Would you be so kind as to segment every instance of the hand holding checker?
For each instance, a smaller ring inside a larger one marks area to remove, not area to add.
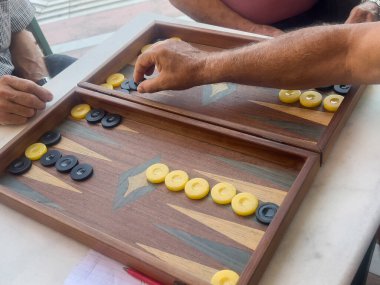
[[[36,110],[41,110],[45,108],[47,102],[52,100],[53,96],[49,91],[29,80],[19,78],[14,76],[6,75],[0,77],[0,124],[21,124],[26,123],[27,120],[35,115]]]

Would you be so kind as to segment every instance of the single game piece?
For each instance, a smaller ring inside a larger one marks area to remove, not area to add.
[[[347,95],[345,94],[349,93],[350,89],[351,89],[351,85],[334,85],[334,88],[333,88],[335,92],[342,95]]]
[[[344,98],[344,96],[340,95],[329,95],[324,99],[323,104],[324,108],[328,111],[332,112],[336,112],[339,107],[341,104]]]
[[[137,91],[138,84],[134,82],[135,81],[131,79],[130,81],[129,79],[129,84],[130,90],[135,91]]]
[[[91,165],[87,164],[79,164],[73,168],[70,173],[70,176],[73,180],[78,181],[82,181],[86,180],[92,176],[93,172],[93,168]]]
[[[152,44],[148,44],[144,46],[141,48],[141,54],[142,54],[151,48]]]
[[[74,119],[81,120],[79,119],[84,119],[86,116],[91,110],[91,109],[90,105],[86,104],[81,104],[74,106],[71,110],[71,115]]]
[[[41,143],[35,143],[31,145],[25,150],[25,156],[29,159],[33,161],[35,160],[39,160],[47,151],[47,146]]]
[[[237,214],[241,216],[247,216],[252,214],[255,213],[259,203],[258,199],[253,195],[249,193],[240,193],[233,197],[231,204],[233,211]]]
[[[301,94],[301,91],[299,90],[286,90],[282,89],[284,90],[280,90],[279,95],[280,102],[281,101],[285,103],[294,103],[298,101]]]
[[[122,119],[123,118],[119,115],[115,114],[106,114],[101,121],[102,126],[105,128],[113,128],[117,126],[121,123]]]
[[[316,107],[320,105],[322,101],[322,96],[319,92],[313,91],[307,91],[303,93],[302,93],[300,97],[300,101],[301,105],[308,108],[312,108]]]
[[[183,40],[179,37],[178,37],[174,36],[176,37],[171,37],[170,39],[178,41],[182,41]]]
[[[224,182],[222,182],[217,184],[212,188],[211,192],[211,196],[214,202],[218,204],[225,205],[231,203],[232,199],[236,194],[236,189],[232,184]]]
[[[107,89],[113,90],[114,89],[112,84],[108,83],[104,83],[99,86],[101,86]]]
[[[44,144],[49,147],[54,145],[58,143],[61,139],[61,135],[59,132],[53,131],[49,131],[43,135],[40,139],[40,142]]]
[[[328,91],[332,90],[334,86],[332,85],[328,86],[324,86],[315,88],[316,90],[321,91]]]
[[[165,177],[168,175],[169,171],[169,169],[167,165],[160,163],[156,163],[147,168],[146,173],[147,180],[151,183],[161,183],[165,181]]]
[[[258,208],[256,212],[256,216],[257,220],[265,224],[270,224],[273,219],[275,216],[278,210],[279,206],[275,204],[271,203],[262,203]]]
[[[94,124],[98,123],[102,120],[106,113],[105,110],[101,109],[93,109],[86,115],[86,119],[88,123]]]
[[[213,276],[211,280],[211,285],[235,285],[237,284],[239,279],[239,275],[235,272],[231,270],[222,270],[217,272],[213,275]]]
[[[209,192],[210,186],[209,188],[209,184],[205,179],[201,178],[193,178],[186,183],[185,188],[185,193],[188,198],[198,200],[203,198],[207,196]]]
[[[129,91],[130,89],[129,80],[127,79],[128,80],[124,80],[120,86],[122,88],[120,89],[127,90]]]
[[[20,175],[25,173],[30,169],[32,165],[32,161],[26,157],[22,157],[13,161],[8,167],[8,172],[15,175]]]
[[[58,150],[49,150],[48,152],[41,157],[40,162],[43,166],[47,167],[54,166],[59,159],[60,159],[62,155],[61,154]]]
[[[62,157],[56,162],[55,166],[58,171],[64,173],[70,172],[78,163],[78,159],[75,156],[71,155],[67,155]]]
[[[175,170],[171,172],[165,177],[165,184],[167,188],[171,191],[180,191],[184,189],[187,182],[188,182],[189,178],[188,174],[185,172],[181,170]]]
[[[120,86],[126,77],[122,74],[120,73],[116,73],[111,75],[106,79],[106,83],[110,84],[114,87],[113,88],[121,87]]]

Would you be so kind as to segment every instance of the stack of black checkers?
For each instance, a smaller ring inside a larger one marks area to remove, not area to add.
[[[88,123],[92,124],[96,124],[100,122],[103,127],[108,129],[113,128],[119,125],[122,121],[122,117],[118,114],[114,114],[106,113],[106,111],[102,109],[93,109],[86,115],[86,119]]]

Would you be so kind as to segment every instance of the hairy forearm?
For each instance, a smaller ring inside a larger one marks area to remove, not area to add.
[[[12,40],[10,49],[12,57],[12,61],[15,67],[15,71],[20,77],[34,81],[36,81],[48,75],[48,72],[44,61],[43,56],[33,36],[30,32],[24,30],[17,33],[12,34]]]
[[[207,57],[201,83],[227,81],[244,84],[282,88],[308,88],[329,85],[333,83],[341,84],[368,83],[380,82],[380,55],[379,42],[377,35],[380,29],[379,24],[359,24],[357,25],[344,25],[317,27],[300,30],[265,42],[234,50],[220,53],[215,53]]]

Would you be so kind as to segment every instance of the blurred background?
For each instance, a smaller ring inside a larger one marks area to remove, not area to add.
[[[89,50],[109,37],[112,33],[138,15],[145,12],[152,12],[176,18],[186,18],[182,13],[171,5],[168,0],[30,0],[36,10],[36,17],[45,36],[53,52],[70,55],[79,58]]]

